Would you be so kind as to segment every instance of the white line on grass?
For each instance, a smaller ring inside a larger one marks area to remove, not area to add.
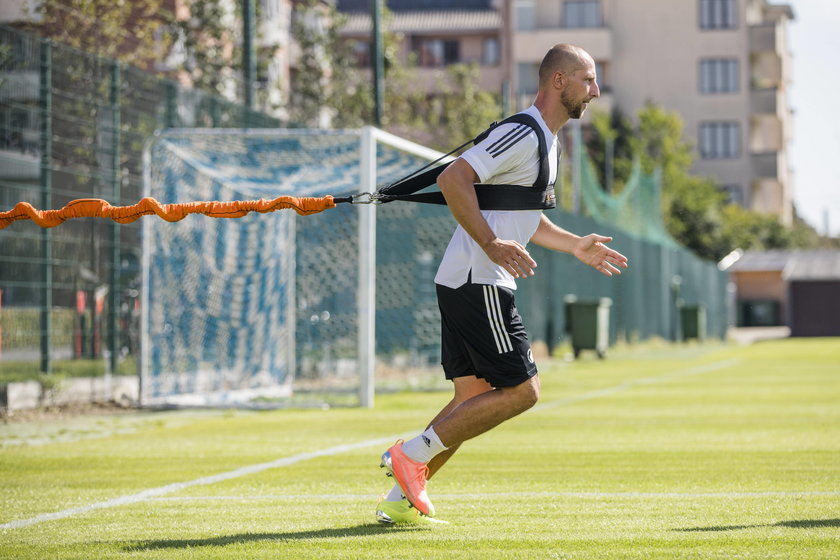
[[[371,446],[392,443],[397,436],[388,437],[337,446],[312,452],[298,454],[268,462],[246,466],[230,471],[189,481],[175,483],[160,487],[146,490],[141,492],[87,505],[52,513],[41,514],[33,518],[13,521],[0,525],[0,529],[14,529],[21,528],[47,521],[62,519],[75,515],[87,513],[95,510],[120,506],[146,501],[156,497],[185,489],[193,486],[208,485],[257,473],[267,470],[291,465],[303,461],[320,457],[330,456]]]
[[[567,492],[484,492],[479,494],[471,493],[436,493],[436,498],[461,499],[473,500],[499,497],[568,498],[590,499],[619,498],[643,499],[650,498],[755,498],[778,497],[829,497],[840,496],[840,491],[774,491],[752,492],[599,492],[565,491]],[[370,494],[289,494],[285,495],[253,495],[241,496],[227,495],[205,496],[175,496],[151,498],[153,502],[250,501],[314,500],[344,500],[353,501],[370,498]]]
[[[51,513],[45,513],[29,519],[15,520],[0,525],[0,529],[17,529],[48,521],[57,520],[102,509],[132,504],[150,500],[160,496],[195,486],[208,485],[257,473],[267,470],[291,465],[311,459],[335,455],[354,450],[392,442],[403,435],[382,438],[337,446],[321,450],[278,459],[273,461],[246,466],[230,471],[189,481],[175,483],[104,501]],[[715,371],[736,365],[740,360],[731,359],[666,374],[644,378],[580,395],[535,406],[531,411],[537,411],[597,398],[625,391],[637,386],[659,383],[679,378]]]

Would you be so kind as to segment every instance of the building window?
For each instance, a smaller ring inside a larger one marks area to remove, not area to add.
[[[706,94],[729,93],[736,93],[739,89],[739,65],[737,59],[701,59],[699,70],[699,86],[700,92]]]
[[[438,67],[459,62],[460,46],[458,40],[452,40],[421,38],[414,38],[414,50],[418,56],[418,64],[423,67]]]
[[[538,76],[538,71],[539,65],[532,63],[517,63],[517,77],[519,94],[529,96],[535,94],[538,90],[539,85]]]
[[[482,64],[488,66],[496,66],[500,64],[501,58],[500,39],[493,37],[484,39],[483,43],[482,60]]]
[[[745,193],[740,185],[736,184],[721,185],[721,190],[727,195],[729,203],[744,206],[746,201]]]
[[[563,26],[567,28],[597,28],[602,26],[602,22],[600,0],[565,0],[563,7]]]
[[[740,124],[737,122],[705,122],[700,124],[700,136],[699,140],[700,150],[700,154],[703,159],[719,159],[736,158],[740,156]]]
[[[370,44],[366,41],[357,40],[352,42],[352,50],[353,58],[356,66],[361,68],[370,66],[370,59],[371,55],[370,50]]]
[[[699,0],[700,14],[700,25],[701,29],[733,29],[737,27],[737,19],[736,4],[735,0]]]
[[[516,26],[516,30],[521,31],[530,31],[536,29],[536,8],[534,0],[515,0],[514,5],[514,9]]]
[[[599,61],[595,61],[596,73],[596,82],[599,86],[599,90],[605,93],[609,92],[609,87],[607,84],[604,62]]]

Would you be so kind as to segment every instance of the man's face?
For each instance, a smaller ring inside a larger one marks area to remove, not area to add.
[[[595,67],[594,62],[589,61],[585,67],[566,74],[567,80],[567,84],[561,94],[561,101],[567,111],[570,118],[580,118],[587,107],[589,102],[594,98],[599,97],[600,91],[596,81]]]

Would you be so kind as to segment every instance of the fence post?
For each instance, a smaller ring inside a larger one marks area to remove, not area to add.
[[[244,101],[245,106],[248,110],[247,114],[246,127],[253,127],[252,116],[252,112],[254,108],[254,82],[256,78],[256,57],[255,48],[256,26],[256,15],[255,0],[244,0],[242,8],[243,10],[243,55]]]
[[[171,81],[165,81],[165,103],[164,126],[166,128],[176,128],[177,103],[177,87],[175,83]]]
[[[41,208],[48,209],[52,207],[52,182],[51,170],[52,148],[52,89],[51,72],[52,68],[51,43],[47,38],[40,41],[40,62],[39,73],[40,83],[39,96],[40,130],[40,168]],[[40,371],[48,374],[52,372],[51,347],[52,323],[51,319],[52,299],[52,229],[44,228],[41,233],[41,286],[40,333]]]
[[[110,234],[112,246],[109,287],[108,338],[108,344],[110,351],[110,372],[116,375],[119,349],[118,318],[120,273],[120,232],[119,225],[112,221],[110,225]],[[110,104],[112,113],[111,177],[113,205],[121,205],[120,143],[121,139],[120,128],[121,123],[120,106],[120,85],[121,79],[119,62],[112,60],[111,65]]]

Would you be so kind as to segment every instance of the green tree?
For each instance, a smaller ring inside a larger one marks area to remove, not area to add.
[[[414,56],[400,57],[400,46],[404,38],[388,29],[393,14],[383,10],[383,52],[385,72],[383,127],[390,132],[438,149],[448,149],[469,139],[483,130],[500,115],[499,96],[477,88],[479,70],[476,65],[459,64],[446,67],[433,93],[427,93],[416,87],[417,68]],[[339,31],[347,19],[331,5],[313,0],[305,0],[296,7],[298,11],[292,33],[300,48],[299,68],[292,85],[290,113],[294,122],[309,126],[317,126],[324,106],[331,115],[331,125],[336,128],[355,128],[372,122],[374,107],[370,70],[357,67],[351,44],[340,37]],[[314,25],[315,18],[305,14],[314,12],[320,13],[323,26]]]
[[[831,246],[833,242],[821,238],[802,220],[797,219],[792,227],[785,226],[776,217],[755,212],[727,202],[727,196],[713,180],[692,174],[691,170],[694,160],[693,147],[683,139],[683,124],[678,115],[649,103],[638,112],[636,123],[630,124],[618,112],[608,118],[604,115],[593,114],[593,133],[587,145],[603,179],[604,145],[611,136],[615,142],[615,174],[618,193],[628,177],[634,157],[639,159],[646,174],[661,168],[663,184],[663,214],[667,230],[676,240],[703,258],[718,260],[736,248],[747,249],[812,248],[818,246]]]
[[[641,162],[643,171],[650,174],[657,168],[661,168],[663,184],[663,206],[666,229],[677,241],[703,258],[716,259],[721,258],[719,233],[723,224],[721,211],[727,197],[712,180],[692,175],[690,170],[694,159],[691,146],[683,139],[683,123],[677,113],[667,111],[649,102],[639,113],[635,132],[629,140],[630,150]]]
[[[600,184],[606,186],[608,183],[606,175],[607,171],[607,151],[612,150],[612,192],[617,193],[622,191],[626,182],[630,175],[633,163],[633,154],[630,144],[630,139],[634,136],[633,124],[616,107],[610,114],[595,108],[591,115],[591,122],[595,133],[587,137],[587,148],[596,170]]]
[[[170,46],[165,37],[158,34],[159,28],[172,20],[172,14],[165,9],[163,0],[41,0],[36,9],[42,20],[36,25],[42,35],[92,54],[116,60],[146,69],[152,69],[155,62],[165,56]]]
[[[388,131],[435,149],[446,152],[474,137],[500,118],[501,111],[499,96],[477,87],[480,69],[474,64],[454,64],[445,68],[439,77],[433,94],[413,89],[410,84],[416,81],[416,69],[410,66],[386,85],[385,112],[387,116],[384,126]]]
[[[236,52],[233,47],[236,27],[230,25],[231,16],[228,12],[228,3],[223,0],[187,0],[185,5],[191,17],[175,21],[174,28],[182,45],[185,57],[180,69],[188,75],[194,87],[218,95],[230,97],[230,84],[235,75],[240,69],[240,59],[236,57]],[[237,1],[237,9],[241,10]]]

